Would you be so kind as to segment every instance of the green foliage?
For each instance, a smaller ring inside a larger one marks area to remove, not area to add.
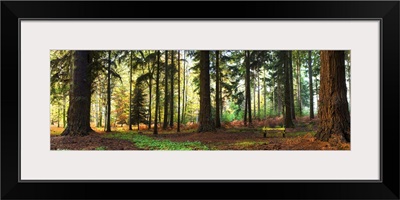
[[[104,136],[110,138],[114,138],[126,140],[133,142],[138,147],[142,149],[153,150],[209,150],[209,148],[205,145],[198,141],[192,142],[188,141],[184,142],[173,142],[169,140],[159,140],[143,135],[129,133],[125,134],[118,133],[114,134],[111,134]]]
[[[144,90],[141,85],[136,84],[135,88],[133,92],[132,107],[132,113],[131,120],[132,124],[144,123],[148,122],[146,120],[147,109],[145,103],[145,97]]]
[[[99,146],[101,147],[96,147],[95,150],[107,150],[107,147],[103,146]]]

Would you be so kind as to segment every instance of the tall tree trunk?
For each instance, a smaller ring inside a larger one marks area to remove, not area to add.
[[[152,99],[152,84],[153,78],[153,74],[151,71],[149,79],[149,115],[148,130],[152,129],[151,128],[151,121],[152,117],[151,113]]]
[[[246,91],[245,97],[245,101],[244,116],[244,125],[247,126],[247,120],[248,106],[247,91],[247,83],[248,85],[247,80],[247,78],[245,78],[245,93]]]
[[[301,72],[300,55],[300,51],[297,51],[297,55],[298,54],[296,63],[297,69],[297,91],[299,111],[300,116],[302,116],[302,108],[301,91]]]
[[[313,92],[312,75],[312,70],[311,55],[311,51],[308,51],[308,63],[309,71],[308,69],[309,73],[309,80],[310,96],[310,119],[313,119],[314,117],[314,109],[313,96],[314,90]]]
[[[253,119],[256,119],[256,112],[257,114],[256,110],[257,112],[256,107],[256,80],[255,75],[255,71],[254,69],[253,77],[253,79],[252,77],[254,83],[253,84]]]
[[[67,122],[67,126],[61,135],[81,136],[88,135],[89,132],[92,131],[90,127],[90,106],[91,84],[89,64],[90,64],[89,51],[74,51],[74,64],[72,77],[72,81],[70,91],[70,98],[68,111]]]
[[[170,128],[173,128],[173,124],[174,108],[174,76],[175,72],[174,59],[174,52],[172,49],[171,54],[171,66],[170,73],[171,71],[170,84],[171,88],[170,97],[170,119],[169,124]]]
[[[156,100],[155,117],[153,134],[158,134],[158,124],[159,108],[160,94],[159,90],[159,86],[160,62],[160,52],[158,49],[157,54],[157,61],[156,78]]]
[[[209,67],[210,63],[209,58],[209,51],[200,51],[200,111],[199,120],[200,124],[199,125],[198,132],[202,132],[215,131],[215,125],[212,119],[211,118],[211,108],[210,87],[210,82]]]
[[[281,80],[276,80],[278,81],[277,88],[277,96],[276,94],[277,98],[277,110],[278,110],[277,112],[278,116],[282,116],[283,114],[283,107],[282,103],[283,105],[282,98],[282,93]]]
[[[185,104],[186,88],[186,53],[184,49],[183,53],[184,59],[183,59],[184,61],[183,66],[184,64],[183,75],[183,92],[182,97],[183,95],[182,106],[182,121],[184,124],[185,118],[185,106],[186,108]]]
[[[168,52],[169,51],[165,50],[165,81],[164,94],[165,92],[164,101],[164,115],[163,130],[166,130],[168,125],[168,120],[167,122],[168,114]]]
[[[129,84],[130,85],[129,92],[129,130],[132,130],[132,122],[131,117],[132,119],[132,108],[133,110],[132,105],[132,77],[133,61],[133,53],[134,52],[130,51],[130,67]]]
[[[258,102],[258,106],[257,115],[258,115],[257,118],[259,121],[261,117],[260,116],[260,79],[259,74],[260,72],[258,67],[257,71],[258,73],[256,74],[258,82],[257,84],[258,100],[257,104]]]
[[[140,111],[139,113],[140,108],[139,108],[136,116],[137,122],[137,128],[139,134],[140,128]],[[135,95],[138,96],[139,96],[140,89],[139,91],[138,89]],[[137,103],[139,102],[135,103],[135,104],[139,104]],[[135,89],[137,86],[136,84]]]
[[[284,59],[285,83],[285,127],[288,128],[293,128],[294,126],[292,119],[292,112],[290,94],[290,71],[289,67],[290,69],[289,57],[290,55],[288,51],[284,51]]]
[[[343,140],[350,142],[350,116],[348,108],[345,72],[344,51],[321,51],[321,66],[320,77],[321,81],[320,85],[319,102],[320,102],[318,116],[320,120],[316,138],[323,141],[326,141],[334,134]]]
[[[180,102],[181,104],[180,99],[180,72],[181,74],[180,65],[180,50],[178,50],[178,61],[177,59],[178,67],[178,104],[177,121],[177,132],[180,132],[180,109],[181,107]]]
[[[219,91],[220,97],[219,96],[220,105],[220,109],[219,107],[220,113],[220,122],[223,115],[224,105],[223,97],[222,86],[222,82],[221,77],[222,79],[222,73],[220,68],[219,76],[219,80],[220,92]]]
[[[251,92],[250,88],[251,84],[250,77],[250,51],[245,51],[247,52],[246,69],[246,75],[247,83],[246,93],[248,101],[247,100],[248,106],[248,117],[249,125],[252,126],[252,122],[251,105]]]
[[[293,80],[293,60],[292,51],[289,51],[289,65],[290,87],[290,97],[291,111],[291,115],[292,119],[295,119],[295,112],[294,101],[294,97]]]
[[[316,106],[316,110],[320,109],[319,108],[319,103],[318,105],[319,101],[319,88],[318,84],[317,77],[315,77],[315,94],[317,99],[315,100],[317,100],[316,103],[317,103]]]
[[[107,123],[106,132],[111,132],[110,116],[111,114],[111,88],[110,83],[111,85],[111,51],[108,51],[108,68],[107,81],[108,79],[107,86]]]
[[[266,67],[264,67],[264,76],[263,85],[264,89],[263,90],[264,94],[263,99],[264,97],[264,119],[268,118],[267,117],[267,93],[266,78]]]
[[[220,79],[219,58],[219,51],[215,51],[216,57],[216,99],[215,97],[216,103],[216,128],[220,128],[221,127],[220,116]]]

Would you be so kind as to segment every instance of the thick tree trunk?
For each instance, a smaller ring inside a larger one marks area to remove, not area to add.
[[[181,74],[180,65],[180,52],[178,49],[178,62],[177,60],[178,66],[178,104],[177,121],[177,132],[180,132],[180,109],[181,107],[180,102],[181,104],[180,99],[180,75],[181,77],[180,72]]]
[[[211,106],[210,89],[210,85],[209,64],[210,64],[209,57],[209,51],[200,51],[200,111],[199,120],[200,124],[199,125],[198,132],[202,132],[215,131],[215,126],[214,122],[211,118]]]
[[[173,124],[174,108],[174,76],[175,72],[174,59],[174,52],[172,49],[171,54],[171,66],[170,73],[171,71],[170,84],[171,88],[170,95],[170,119],[169,124],[170,128],[173,128]]]
[[[220,116],[220,79],[219,58],[219,51],[217,51],[215,52],[216,56],[216,99],[215,97],[216,105],[216,128],[220,128],[221,127]]]
[[[90,127],[90,106],[91,84],[89,64],[90,61],[89,56],[89,51],[74,51],[74,66],[72,78],[72,82],[70,90],[70,98],[68,111],[67,122],[67,126],[61,135],[81,136],[88,135],[89,132],[92,131]]]
[[[289,75],[290,70],[289,57],[289,53],[288,51],[284,51],[284,59],[285,83],[285,127],[288,128],[293,128],[294,126],[292,119],[292,110],[291,105],[290,82],[290,73]]]
[[[350,142],[350,117],[348,108],[345,73],[344,58],[344,51],[321,51],[321,65],[320,78],[321,78],[319,98],[319,107],[318,116],[320,120],[316,138],[323,141],[327,141],[334,134],[343,140]]]
[[[111,114],[111,88],[110,83],[111,85],[111,51],[108,51],[108,68],[107,81],[108,79],[107,86],[107,123],[106,132],[111,132],[110,116]]]
[[[154,129],[153,134],[158,134],[158,124],[159,108],[160,94],[159,90],[159,86],[160,62],[160,52],[158,49],[157,54],[157,61],[156,78],[156,103],[155,114]]]
[[[164,94],[165,92],[164,101],[164,113],[163,130],[166,130],[168,125],[168,120],[167,122],[168,114],[168,52],[166,49],[165,54],[165,81]]]
[[[309,78],[310,97],[310,119],[313,119],[314,117],[314,110],[313,95],[314,95],[312,80],[313,82],[312,77],[312,70],[311,55],[311,51],[308,51],[308,56]]]

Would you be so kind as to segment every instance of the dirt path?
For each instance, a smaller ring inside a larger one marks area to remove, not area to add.
[[[141,150],[135,147],[133,143],[128,141],[116,139],[103,138],[100,134],[96,133],[91,133],[87,136],[80,137],[66,136],[51,136],[51,150]]]

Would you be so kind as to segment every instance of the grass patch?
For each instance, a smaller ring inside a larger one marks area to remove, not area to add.
[[[248,147],[256,145],[264,144],[268,144],[268,141],[259,142],[253,141],[241,141],[243,142],[238,142],[233,145],[243,147]]]
[[[123,134],[119,133],[116,133],[112,134],[104,135],[104,137],[111,138],[121,139],[130,141],[134,143],[139,148],[145,149],[148,150],[209,150],[209,148],[205,145],[198,141],[192,142],[187,141],[185,142],[173,142],[169,140],[159,140],[143,135],[129,133]]]
[[[99,146],[101,147],[96,147],[95,150],[107,150],[107,147],[103,146]]]

